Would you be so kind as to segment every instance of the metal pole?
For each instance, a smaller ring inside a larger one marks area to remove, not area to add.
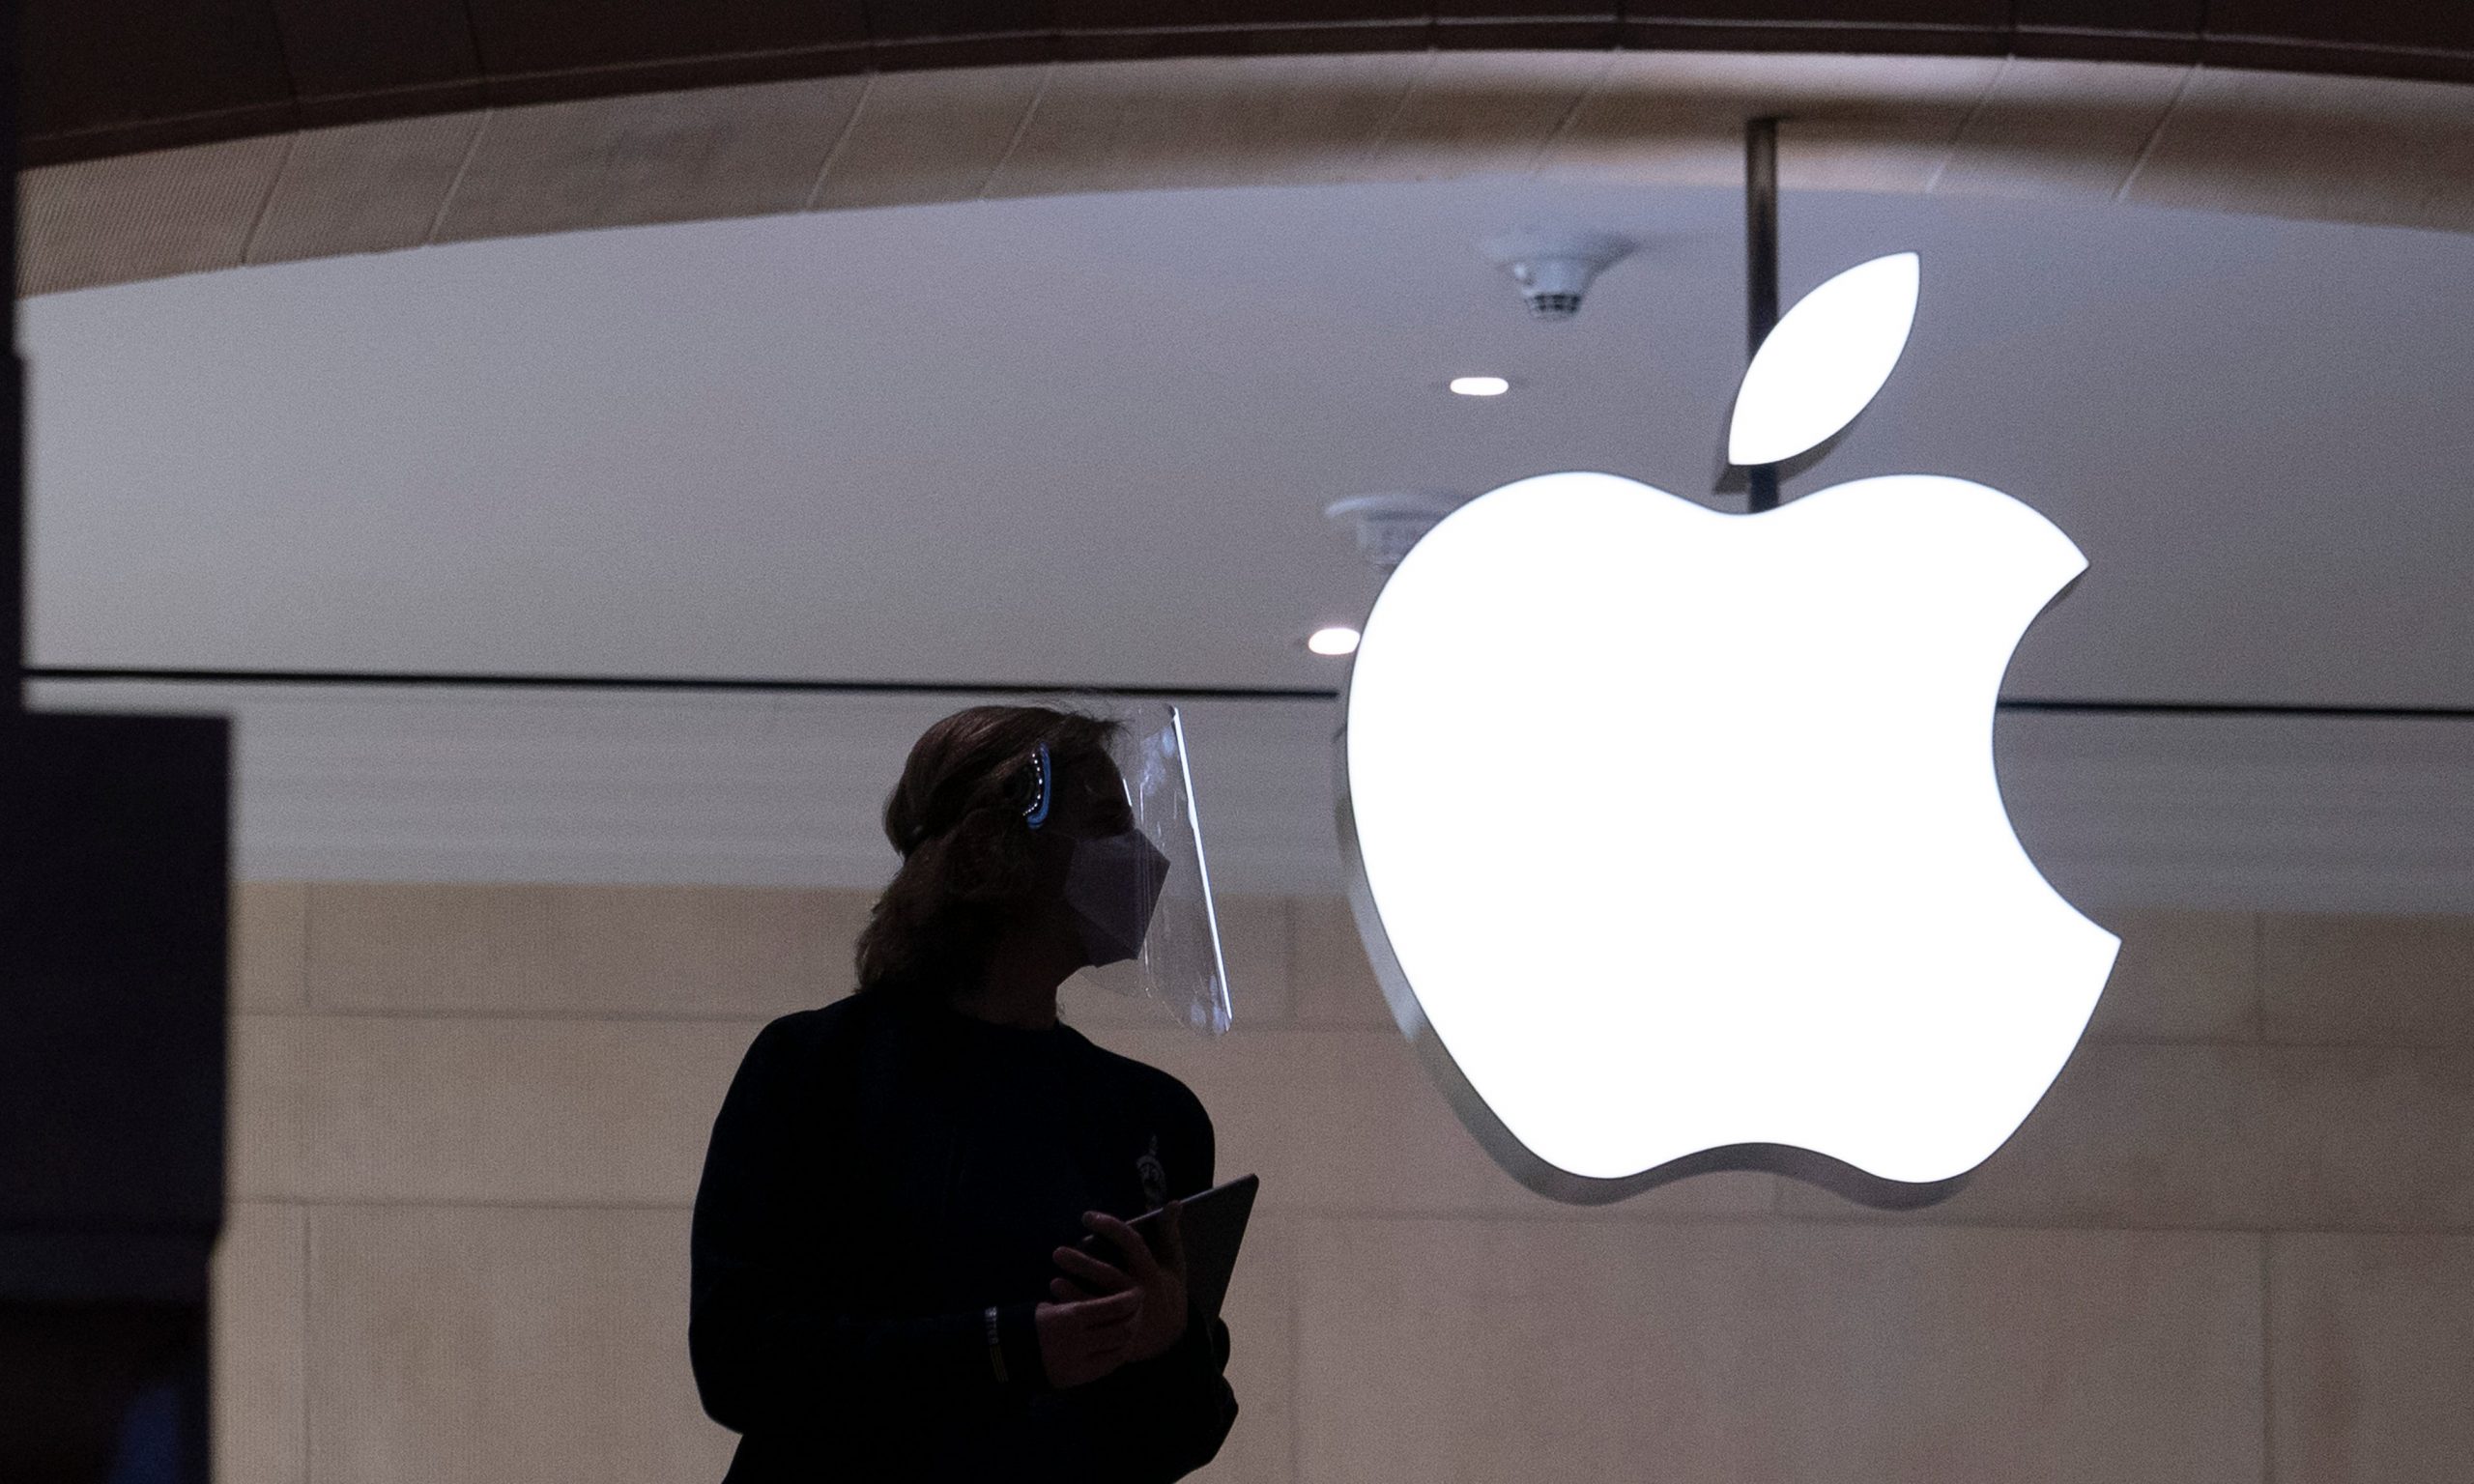
[[[1745,211],[1748,325],[1747,357],[1756,355],[1777,321],[1779,290],[1777,189],[1777,118],[1768,117],[1748,121],[1745,138]],[[1779,501],[1777,469],[1771,464],[1747,469],[1747,510],[1754,513],[1774,509]]]

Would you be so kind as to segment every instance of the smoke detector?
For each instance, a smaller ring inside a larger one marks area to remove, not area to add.
[[[1565,321],[1575,316],[1592,282],[1604,269],[1632,252],[1639,244],[1631,239],[1600,231],[1524,228],[1488,239],[1479,246],[1487,260],[1503,270],[1518,284],[1531,318],[1543,321]]]
[[[1361,556],[1371,565],[1387,570],[1396,567],[1412,547],[1442,520],[1470,499],[1456,490],[1423,489],[1360,495],[1337,500],[1325,507],[1325,515],[1334,522],[1353,526]]]

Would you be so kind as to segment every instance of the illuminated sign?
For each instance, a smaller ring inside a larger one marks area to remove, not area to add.
[[[1605,1201],[1699,1168],[1785,1168],[1884,1203],[1926,1198],[1989,1156],[2028,1117],[2083,1034],[2119,945],[2044,881],[2012,832],[1996,780],[1991,730],[1998,686],[2022,633],[2086,565],[2069,537],[2026,504],[1984,485],[1932,473],[1856,479],[1755,516],[1729,514],[1616,475],[1562,471],[1507,484],[1453,512],[1407,555],[1373,606],[1352,667],[1339,745],[1342,835],[1359,923],[1395,1015],[1489,1152],[1533,1188],[1568,1201]],[[1888,379],[1915,311],[1917,263],[1905,253],[1843,272],[1797,305],[1764,343],[1738,397],[1729,457],[1769,463],[1802,452],[1844,428]]]

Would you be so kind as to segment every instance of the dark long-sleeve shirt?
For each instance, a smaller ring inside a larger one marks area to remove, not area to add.
[[[1177,1479],[1214,1457],[1237,1412],[1224,1378],[1228,1334],[1219,1320],[1196,1317],[1170,1352],[1080,1386],[1051,1389],[1040,1364],[1032,1315],[1056,1271],[1051,1250],[1079,1240],[1087,1209],[1128,1217],[1213,1184],[1213,1127],[1193,1093],[1168,1074],[1097,1047],[1067,1025],[1033,1031],[993,1026],[927,1000],[882,991],[783,1016],[764,1027],[747,1052],[715,1124],[693,1216],[690,1353],[705,1412],[743,1437],[724,1484],[1073,1480],[1079,1484],[1143,1484]],[[992,1356],[986,1313],[997,1308],[997,1343]]]

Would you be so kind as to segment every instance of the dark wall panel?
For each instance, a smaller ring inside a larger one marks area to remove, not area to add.
[[[2213,0],[2208,11],[2207,29],[2213,36],[2268,38],[2334,46],[2424,48],[2457,51],[2474,50],[2474,7],[2461,0],[2429,0],[2425,3],[2331,3],[2327,0]]]
[[[224,717],[18,714],[0,701],[0,1478],[102,1484],[115,1454],[128,1466],[109,1476],[204,1484],[207,1469],[209,1262],[220,1226],[224,1192],[230,725]]]
[[[19,0],[20,131],[35,137],[123,130],[179,118],[214,119],[216,138],[289,128],[294,92],[269,0]]]
[[[1880,0],[1860,6],[1821,7],[1808,0],[1635,0],[1625,9],[1624,43],[1635,47],[1849,52],[1912,52],[1933,54],[1995,54],[2007,48],[2010,26],[2010,0]]]
[[[472,107],[482,101],[481,68],[463,0],[273,0],[296,93],[309,112],[307,122],[318,123],[317,105],[371,96],[392,97],[397,105],[416,100],[439,108]]]
[[[862,65],[893,71],[1044,62],[1060,57],[1059,35],[1061,0],[869,0],[866,22],[871,44]]]
[[[1432,41],[1429,7],[1415,0],[1351,0],[1344,5],[1303,0],[1056,0],[1066,56],[1096,58],[1279,52],[1330,52],[1425,49]]]
[[[2014,50],[2028,56],[2187,64],[2199,59],[2205,0],[2019,0],[2015,8]]]
[[[1058,25],[1059,0],[921,0],[908,4],[896,0],[874,0],[865,18],[867,35],[875,41],[899,43],[924,39],[1021,36],[1054,32]]]
[[[866,11],[860,0],[604,0],[588,5],[569,0],[467,0],[483,70],[493,76],[632,66],[862,45],[868,39]]]
[[[2474,5],[2462,0],[2338,4],[2320,0],[2214,0],[2209,10],[2203,59],[2217,65],[2334,72],[2365,72],[2455,81],[2474,81]]]
[[[1436,45],[1457,49],[1538,47],[1594,50],[1617,46],[1621,40],[1622,6],[1612,0],[1444,0],[1433,8]]]
[[[222,1210],[229,772],[227,719],[38,714],[0,718],[0,1232],[80,1226],[213,1238]]]
[[[1176,29],[1197,27],[1239,27],[1386,22],[1424,26],[1429,9],[1418,0],[1351,0],[1344,5],[1313,0],[1058,0],[1063,25],[1069,29]]]
[[[1854,29],[1889,26],[1947,28],[1998,32],[2009,27],[2011,0],[1871,0],[1863,5],[1818,6],[1810,0],[1636,0],[1625,7],[1625,18],[1640,21],[1675,21],[1692,23],[1787,25],[1823,32],[1837,28]]]
[[[2196,41],[2207,11],[2204,0],[2018,0],[2013,9],[2014,23],[2021,29],[2065,29],[2090,32],[2181,37]]]

